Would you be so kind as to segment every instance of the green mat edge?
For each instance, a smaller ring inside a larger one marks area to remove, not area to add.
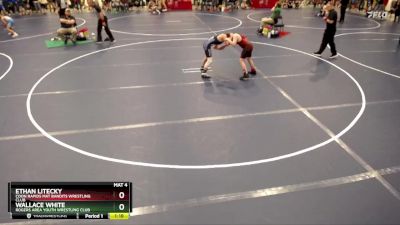
[[[45,40],[46,47],[49,48],[55,48],[67,46],[73,46],[73,45],[72,41],[69,40],[66,46],[64,43],[64,41],[58,40],[57,41]],[[91,43],[95,41],[91,40],[86,40],[84,41],[77,41],[76,45],[81,45]]]

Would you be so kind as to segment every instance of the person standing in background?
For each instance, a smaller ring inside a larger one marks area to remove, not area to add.
[[[11,16],[6,16],[0,15],[0,20],[3,25],[9,33],[8,33],[12,38],[16,38],[18,35],[14,30],[14,22],[13,18],[9,17]]]
[[[57,4],[59,8],[59,9],[58,13],[60,18],[64,16],[65,15],[65,11],[67,7],[67,5],[66,0],[56,0]]]
[[[345,16],[347,5],[348,7],[349,1],[350,0],[341,0],[340,11],[340,18],[339,22],[340,24],[344,23]]]
[[[393,8],[394,14],[395,18],[394,16],[394,21],[392,22],[396,22],[396,18],[398,23],[400,22],[400,0],[396,0],[398,1],[394,4]]]
[[[324,19],[326,23],[326,28],[324,32],[322,42],[318,51],[313,54],[320,57],[323,52],[329,43],[331,51],[332,55],[328,58],[336,58],[338,55],[336,49],[336,47],[334,41],[334,37],[336,32],[337,14],[337,13],[331,3],[328,3],[325,7],[324,5],[325,10],[326,10]]]
[[[159,0],[159,9],[161,9],[161,12],[166,12],[167,11],[166,0]]]
[[[109,28],[108,23],[108,19],[105,15],[103,11],[97,2],[95,2],[92,0],[90,0],[89,3],[90,6],[95,9],[98,18],[97,33],[97,39],[96,43],[101,43],[102,41],[102,30],[104,26],[105,31],[108,36],[109,37],[104,40],[106,41],[115,42],[115,40]]]

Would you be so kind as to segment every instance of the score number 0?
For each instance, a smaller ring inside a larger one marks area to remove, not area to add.
[[[124,199],[125,195],[125,193],[123,192],[119,192],[119,195],[118,195],[120,199]],[[119,210],[122,211],[125,209],[125,205],[121,203],[119,206]]]

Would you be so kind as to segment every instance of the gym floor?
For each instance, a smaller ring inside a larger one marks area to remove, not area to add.
[[[221,14],[189,12],[168,12],[157,17],[144,12],[110,16],[109,24],[116,38],[116,43],[91,44],[47,49],[44,43],[59,26],[56,16],[16,18],[16,31],[21,35],[16,39],[10,39],[4,30],[0,34],[0,224],[55,224],[110,223],[110,221],[11,221],[7,212],[7,181],[133,181],[134,207],[131,220],[117,223],[142,224],[400,224],[400,48],[399,44],[400,24],[375,20],[348,14],[343,25],[338,25],[336,44],[340,57],[328,60],[329,48],[320,59],[310,54],[318,49],[325,25],[312,9],[283,10],[283,21],[288,35],[274,40],[255,35],[259,19],[269,13],[264,10],[246,10]],[[229,47],[222,51],[213,51],[212,80],[203,82],[198,69],[204,56],[201,43],[207,38],[221,32],[236,32],[246,34],[255,46],[253,55],[258,71],[258,76],[245,82],[240,81],[239,47]],[[78,23],[94,32],[98,21],[93,14],[78,14]]]

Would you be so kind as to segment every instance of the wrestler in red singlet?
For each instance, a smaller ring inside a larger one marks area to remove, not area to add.
[[[238,45],[242,48],[242,50],[240,58],[240,64],[242,68],[243,72],[243,76],[239,79],[243,80],[247,80],[249,78],[249,74],[254,75],[256,75],[256,71],[255,67],[254,62],[251,57],[252,57],[253,46],[250,41],[249,41],[245,35],[236,33],[233,33],[231,39],[227,39],[226,42],[233,46]],[[249,64],[251,69],[249,73],[247,71],[245,60],[247,60]]]
[[[237,43],[242,49],[243,49],[241,54],[241,58],[246,59],[244,58],[248,58],[252,56],[253,45],[249,42],[246,36],[240,33],[241,41]]]

